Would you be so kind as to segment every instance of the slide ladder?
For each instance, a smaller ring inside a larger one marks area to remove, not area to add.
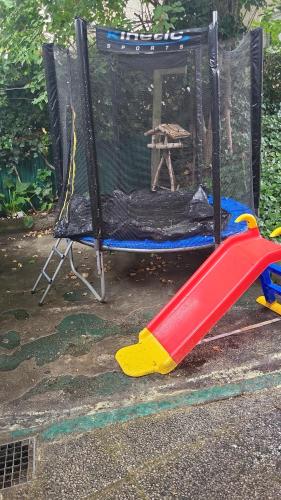
[[[281,264],[272,264],[262,273],[260,278],[264,295],[257,298],[257,302],[262,305],[268,308],[277,314],[281,315],[281,305],[278,300],[278,296],[281,296],[281,285],[280,285],[272,281],[272,276],[277,276],[281,277]],[[271,237],[276,237],[281,236],[281,228],[277,228],[271,235]]]

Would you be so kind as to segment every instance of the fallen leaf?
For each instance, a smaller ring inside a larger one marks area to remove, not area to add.
[[[223,352],[223,349],[218,346],[212,346],[213,351],[219,352]]]

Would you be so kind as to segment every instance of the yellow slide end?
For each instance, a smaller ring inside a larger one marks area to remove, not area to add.
[[[149,330],[146,328],[139,333],[139,343],[122,348],[116,353],[115,358],[126,375],[134,377],[139,377],[154,373],[166,374],[173,370],[177,365],[168,353]]]
[[[248,229],[254,229],[258,227],[257,221],[255,217],[251,214],[248,214],[247,213],[240,215],[235,221],[236,223],[243,222],[247,222]]]
[[[275,301],[272,303],[267,302],[264,296],[261,296],[256,299],[256,302],[263,306],[267,307],[267,308],[281,316],[281,305],[279,302]]]

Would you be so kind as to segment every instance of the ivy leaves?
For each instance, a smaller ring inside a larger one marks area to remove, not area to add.
[[[4,178],[3,185],[7,193],[7,195],[0,194],[0,212],[7,216],[14,217],[21,212],[25,215],[27,211],[47,211],[51,209],[54,201],[53,187],[52,182],[52,175],[51,171],[39,169],[34,182],[23,182],[18,178],[10,174]]]
[[[281,148],[280,144],[281,126],[281,109],[277,109],[274,114],[265,114],[263,118],[262,160],[261,202],[260,205],[260,214],[262,223],[261,227],[264,233],[267,235],[280,224],[281,189]]]
[[[171,29],[175,29],[176,24],[180,16],[184,14],[185,10],[180,0],[172,2],[169,2],[169,4],[158,4],[155,8],[153,14],[153,18],[154,22],[152,28],[154,32],[159,31],[162,33],[168,32]]]
[[[124,11],[126,0],[0,0],[1,35],[0,40],[0,168],[8,173],[18,166],[23,159],[35,157],[41,155],[46,158],[48,154],[49,144],[49,136],[44,131],[48,126],[47,99],[41,47],[44,42],[55,42],[65,46],[74,42],[74,19],[76,15],[101,24],[111,24],[115,26],[126,25]]]

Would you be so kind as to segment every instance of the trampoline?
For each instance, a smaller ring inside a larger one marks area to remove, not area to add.
[[[162,34],[138,33],[93,26],[80,18],[75,20],[76,40],[72,47],[64,48],[45,43],[43,50],[49,107],[54,161],[59,195],[58,216],[54,231],[57,242],[52,252],[60,258],[59,267],[66,256],[70,257],[72,270],[81,278],[73,263],[72,246],[75,242],[94,247],[96,254],[98,268],[104,292],[103,250],[134,252],[172,252],[192,250],[218,245],[221,240],[246,229],[244,224],[235,224],[235,219],[244,212],[255,213],[259,204],[262,64],[262,31],[258,28],[246,34],[231,51],[218,44],[218,18],[214,11],[212,23],[207,27],[183,30]],[[40,277],[47,278],[49,288],[55,278],[48,275],[45,265]],[[66,251],[58,251],[60,241],[66,241]],[[96,298],[103,301],[104,293],[95,293]]]

